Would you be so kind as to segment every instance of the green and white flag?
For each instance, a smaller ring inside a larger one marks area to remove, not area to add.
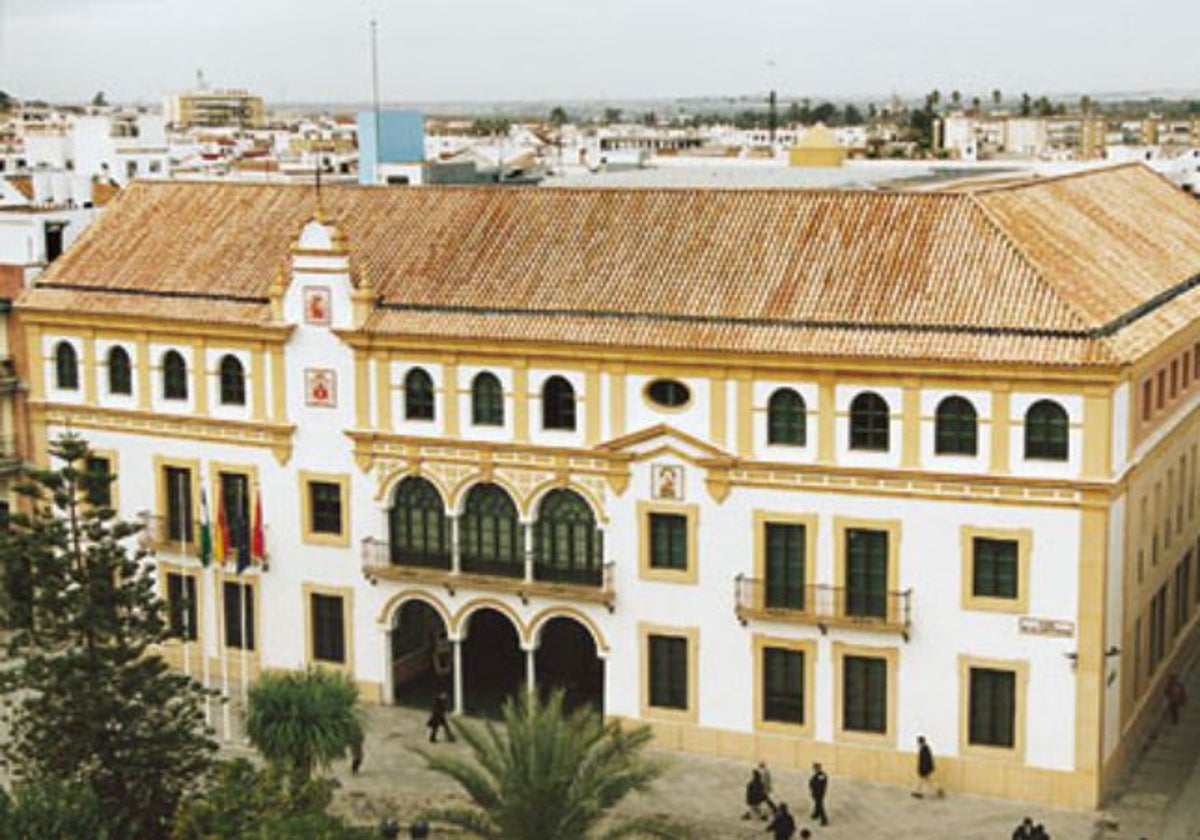
[[[202,486],[201,491],[201,518],[200,541],[200,559],[203,567],[207,568],[211,563],[213,546],[211,521],[209,514],[206,494]]]

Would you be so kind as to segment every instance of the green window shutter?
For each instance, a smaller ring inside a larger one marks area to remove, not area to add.
[[[845,607],[849,616],[887,618],[888,534],[884,531],[860,529],[847,529],[845,536],[846,542],[846,580]]]
[[[971,668],[969,694],[969,743],[976,745],[1010,748],[1015,746],[1015,708],[1016,676],[1014,672],[987,668]]]
[[[764,720],[799,725],[804,724],[805,661],[803,652],[789,649],[768,647],[763,649],[762,676],[762,715]]]
[[[650,553],[649,564],[651,568],[684,571],[688,570],[688,528],[686,514],[652,513],[649,516],[650,540]]]
[[[766,561],[766,607],[800,610],[805,609],[806,581],[806,530],[804,525],[788,523],[776,523],[768,522],[765,526],[764,533]]]
[[[1010,540],[975,537],[973,541],[973,594],[978,597],[988,597],[1014,599],[1019,598],[1019,573],[1018,569],[1019,547],[1017,540]]]
[[[688,706],[688,644],[686,638],[678,637],[651,635],[649,639],[649,705],[656,707],[686,710]]]
[[[846,656],[843,660],[843,728],[847,730],[885,734],[887,730],[887,663],[885,659],[876,657]]]

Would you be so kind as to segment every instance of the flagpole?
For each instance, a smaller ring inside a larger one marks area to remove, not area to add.
[[[211,728],[212,722],[211,698],[209,693],[210,685],[210,666],[205,644],[201,644],[199,650],[202,662],[202,680],[205,691],[205,697],[204,710],[206,727]],[[208,578],[207,565],[202,563],[201,576],[201,584],[200,591],[207,587]],[[202,615],[200,619],[201,627],[207,625],[206,616]],[[201,639],[207,638],[207,634],[201,633]],[[216,603],[214,591],[213,605]]]
[[[243,722],[248,712],[248,666],[247,661],[249,656],[246,607],[247,586],[244,582],[240,582],[240,596],[239,603],[240,607],[241,635],[242,646],[241,651],[241,671],[240,675],[243,710]],[[243,735],[245,731],[243,726]]]
[[[247,586],[242,575],[249,563],[250,540],[248,516],[242,516],[238,536],[238,549],[237,572],[240,588],[240,596],[239,601],[241,632],[240,684],[242,704],[243,722],[248,712],[248,663],[249,653],[246,602],[247,596]],[[250,501],[248,497],[248,480],[244,492],[239,484],[239,490],[247,494],[239,498],[239,513],[250,510]]]
[[[227,606],[222,597],[221,633],[219,638],[220,642],[220,664],[222,685],[223,709],[223,728],[224,738],[227,743],[232,741],[231,732],[231,718],[229,680],[228,645],[228,636],[224,619]],[[225,528],[221,527],[223,516],[222,497],[218,495],[214,497],[217,512],[217,525],[218,531],[213,538],[214,552],[223,570],[225,561],[224,541],[225,537]]]
[[[188,575],[181,575],[183,597],[182,612],[182,648],[183,668],[185,676],[191,678],[190,659],[190,641],[191,629],[189,620],[190,604],[187,592]],[[183,502],[183,474],[180,472],[177,484],[178,501],[181,520],[180,537],[180,556],[186,556],[186,514]]]

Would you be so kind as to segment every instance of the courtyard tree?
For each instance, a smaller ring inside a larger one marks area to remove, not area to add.
[[[204,689],[191,679],[172,671],[155,649],[168,635],[162,605],[155,594],[153,569],[133,542],[142,525],[119,520],[105,501],[107,485],[115,479],[94,461],[86,441],[67,433],[50,445],[51,468],[31,470],[19,489],[28,510],[12,517],[10,530],[0,539],[0,567],[20,570],[26,581],[17,595],[0,589],[5,613],[23,615],[7,644],[9,666],[0,671],[0,711],[10,732],[0,751],[10,772],[20,782],[78,784],[93,792],[114,836],[156,840],[167,837],[171,818],[181,798],[209,769],[215,746],[203,721]]]
[[[79,783],[52,781],[18,783],[10,795],[0,788],[0,840],[30,840],[34,838],[70,838],[76,840],[116,840],[109,831],[98,799],[90,787]]]
[[[247,733],[251,742],[269,764],[290,781],[291,791],[295,793],[311,782],[316,771],[326,769],[333,761],[345,757],[364,736],[356,687],[351,679],[341,673],[313,670],[303,673],[265,674],[250,691],[247,718]]]
[[[523,694],[506,702],[503,712],[503,730],[492,722],[481,725],[452,720],[451,725],[470,750],[471,758],[423,749],[415,750],[432,770],[456,781],[477,807],[432,810],[428,817],[454,826],[481,840],[616,840],[620,838],[689,838],[687,828],[657,816],[611,819],[610,812],[631,793],[646,791],[661,774],[661,768],[643,755],[652,735],[646,726],[625,731],[617,722],[607,723],[587,705],[568,715],[563,710],[563,692],[559,689],[545,701]]]

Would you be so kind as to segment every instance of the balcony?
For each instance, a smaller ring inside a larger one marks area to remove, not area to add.
[[[542,565],[536,562],[514,563],[484,562],[462,558],[461,568],[456,571],[450,554],[416,555],[394,551],[388,542],[368,537],[362,541],[363,576],[374,585],[379,580],[420,583],[442,586],[452,595],[461,587],[516,594],[525,602],[536,596],[603,604],[611,613],[615,604],[611,562],[594,569],[566,569]]]
[[[196,521],[191,522],[190,533],[181,534],[178,522],[173,529],[167,516],[141,511],[137,515],[137,520],[143,524],[143,530],[138,536],[139,547],[150,553],[167,554],[179,557],[190,557],[200,559],[200,523]],[[270,550],[271,545],[269,525],[264,525],[264,544],[266,556],[260,561],[254,561],[257,568],[263,571],[269,570]],[[232,558],[228,556],[226,562],[233,563]],[[245,542],[249,546],[249,536]],[[235,555],[237,551],[231,551],[231,555]]]
[[[831,627],[899,634],[907,641],[911,625],[911,589],[902,591],[868,592],[848,588],[813,584],[781,591],[769,588],[764,580],[740,576],[735,579],[737,617],[744,626],[749,620],[773,621],[818,626],[823,634]]]

